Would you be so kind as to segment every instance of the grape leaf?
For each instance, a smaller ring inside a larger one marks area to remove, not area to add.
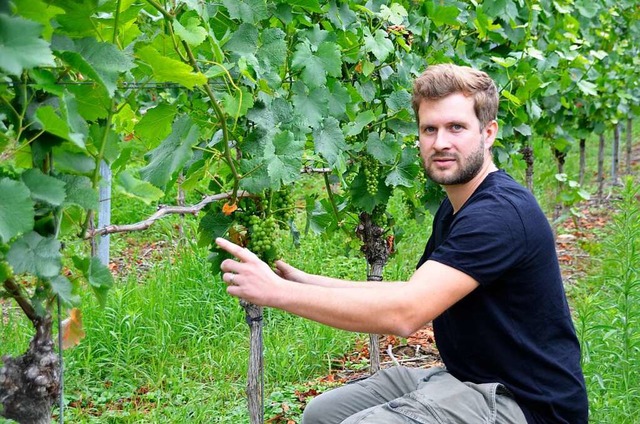
[[[355,121],[350,122],[347,124],[346,135],[349,136],[354,136],[360,134],[364,128],[371,123],[375,121],[376,117],[375,113],[371,110],[365,110],[357,115]]]
[[[100,305],[104,306],[106,302],[106,297],[108,290],[114,285],[113,277],[107,267],[102,263],[98,257],[84,258],[75,255],[73,258],[74,265],[81,271],[93,290]]]
[[[292,6],[297,6],[305,9],[310,12],[321,13],[322,11],[318,0],[287,0],[287,3]]]
[[[249,109],[253,106],[253,97],[246,87],[242,87],[238,90],[231,93],[224,93],[221,100],[223,109],[227,114],[235,119],[245,115]]]
[[[260,34],[261,44],[256,54],[260,65],[261,74],[275,74],[279,79],[278,70],[285,62],[287,57],[287,44],[285,40],[286,35],[280,28],[267,28]]]
[[[255,54],[258,48],[259,32],[257,27],[247,23],[243,23],[238,28],[231,36],[228,42],[223,46],[227,50],[236,53],[241,56],[245,56]]]
[[[326,87],[319,87],[308,92],[302,83],[294,84],[292,100],[295,110],[299,115],[303,124],[315,129],[319,127],[328,109],[328,95]]]
[[[417,150],[413,148],[405,148],[402,152],[400,163],[390,172],[385,181],[386,184],[392,187],[399,186],[412,187],[417,176],[420,171],[420,167],[416,161],[418,154]]]
[[[67,90],[73,93],[76,101],[79,114],[87,121],[95,121],[102,118],[103,119],[108,116],[108,111],[111,106],[111,100],[105,88],[101,86],[88,85],[76,85],[68,86]]]
[[[240,182],[240,187],[244,190],[254,193],[260,192],[270,187],[271,181],[268,174],[267,168],[267,164],[261,156],[249,159],[242,159],[240,162],[240,169],[244,176]]]
[[[199,235],[198,246],[203,247],[210,245],[216,237],[224,237],[231,226],[233,222],[233,218],[222,213],[218,212],[208,211],[199,222],[198,231]]]
[[[77,205],[86,210],[92,209],[96,209],[98,205],[98,191],[92,187],[91,181],[88,177],[64,174],[58,176],[58,179],[62,180],[65,184],[66,197],[64,203],[65,206],[72,205]]]
[[[286,34],[279,28],[268,28],[260,33],[261,45],[258,54],[258,58],[265,63],[269,63],[273,66],[276,67],[284,64],[287,58],[287,47]]]
[[[593,96],[597,96],[598,94],[597,88],[598,88],[596,84],[590,82],[585,80],[580,80],[577,84],[579,88],[584,94]]]
[[[318,46],[317,51],[313,52],[310,45],[306,42],[302,42],[297,45],[296,50],[293,56],[292,65],[292,70],[302,70],[302,80],[310,87],[317,87],[325,85],[328,75],[336,77],[341,75],[341,65],[342,67],[341,55],[338,44],[329,42],[323,42]]]
[[[16,274],[29,273],[40,278],[53,278],[59,274],[61,267],[60,242],[56,239],[52,237],[45,238],[32,230],[19,238],[11,245],[6,257]]]
[[[90,36],[95,34],[95,24],[92,18],[98,6],[98,0],[76,0],[72,1],[64,0],[50,0],[46,3],[51,3],[63,9],[65,13],[56,16],[56,22],[60,27],[58,31],[78,37],[85,36]]]
[[[345,138],[340,128],[339,123],[334,117],[327,117],[319,128],[313,132],[315,152],[323,156],[332,167],[338,165],[339,161],[343,153],[349,150],[349,146],[345,142]]]
[[[118,175],[117,179],[119,192],[123,193],[128,196],[141,200],[146,204],[150,204],[160,199],[164,196],[164,192],[148,182],[137,179],[129,171],[125,170]]]
[[[388,21],[394,25],[401,25],[407,17],[408,13],[406,9],[401,5],[397,3],[393,3],[389,6],[383,5],[380,8],[380,14],[382,19]]]
[[[54,206],[60,206],[66,197],[65,187],[65,183],[58,179],[44,174],[39,169],[33,168],[24,172],[21,176],[22,180],[27,186],[31,192],[31,197],[37,201],[42,201]]]
[[[48,4],[41,0],[14,0],[11,2],[15,5],[18,15],[41,24],[44,26],[42,34],[45,40],[50,40],[54,29],[51,24],[51,21],[56,15],[64,12],[64,10],[55,6]]]
[[[186,42],[188,44],[195,47],[203,43],[208,36],[207,30],[199,25],[200,20],[194,17],[189,17],[185,26],[183,26],[179,21],[175,20],[173,24],[176,35]]]
[[[169,105],[165,103],[161,103],[155,107],[147,110],[138,123],[134,127],[135,134],[143,141],[144,145],[149,149],[155,148],[161,140],[168,136],[171,132],[171,124],[177,111],[176,105]]]
[[[107,291],[113,286],[114,281],[108,267],[101,262],[99,258],[94,256],[95,257],[91,257],[90,263],[87,275],[88,281],[94,290],[101,305],[104,306]]]
[[[0,58],[0,68],[12,75],[19,76],[24,69],[31,69],[40,66],[54,66],[55,62],[48,43],[40,37],[42,29],[41,25],[32,21],[19,17],[11,17],[0,13]]]
[[[338,228],[338,224],[336,218],[332,205],[327,199],[320,201],[315,201],[311,198],[307,200],[306,210],[307,212],[307,224],[308,228],[316,233],[321,233]],[[343,204],[341,208],[339,205],[339,210],[344,208]]]
[[[60,99],[58,106],[59,113],[50,105],[41,106],[36,112],[36,118],[42,126],[44,130],[48,132],[70,141],[82,150],[86,149],[85,142],[88,132],[88,128],[86,122],[78,112],[78,105],[73,94],[68,92],[64,92]]]
[[[38,108],[36,112],[36,118],[44,130],[59,137],[72,141],[72,140],[69,134],[69,128],[67,124],[56,112],[53,106],[47,105]],[[74,138],[73,142],[81,148],[86,148],[82,138]]]
[[[12,238],[33,228],[34,224],[34,205],[28,188],[23,182],[2,178],[0,181],[0,212],[0,241],[7,244]]]
[[[438,27],[445,25],[454,26],[459,25],[457,19],[460,14],[461,10],[457,6],[453,5],[449,6],[439,5],[444,3],[433,1],[427,3],[427,16],[429,16]]]
[[[346,113],[348,104],[352,102],[347,88],[343,86],[339,80],[331,80],[327,86],[330,92],[327,97],[329,114],[339,119],[343,117]]]
[[[343,30],[344,31],[354,23],[357,22],[358,17],[354,11],[350,9],[349,4],[347,3],[336,4],[336,2],[330,2],[329,10],[327,14],[330,21],[335,27]]]
[[[210,252],[209,256],[207,257],[207,261],[211,263],[211,272],[218,275],[221,271],[220,267],[222,262],[226,259],[234,258],[232,255],[223,250],[218,248],[215,246]]]
[[[223,3],[229,12],[229,16],[233,19],[237,19],[243,22],[251,23],[255,23],[261,20],[269,18],[269,14],[265,0],[223,0]]]
[[[366,52],[371,52],[379,61],[383,62],[392,51],[393,53],[394,47],[392,41],[388,38],[388,34],[383,30],[379,29],[372,35],[368,28],[365,28],[364,35],[364,47]]]
[[[412,96],[406,89],[400,89],[390,94],[385,100],[385,102],[389,108],[389,111],[393,113],[405,109],[409,109],[411,104],[411,100]]]
[[[95,168],[95,159],[86,153],[71,151],[68,146],[63,145],[53,149],[54,155],[54,160],[57,172],[67,172],[75,174],[90,174]]]
[[[178,170],[181,169],[192,156],[192,147],[198,142],[200,130],[198,126],[193,123],[190,117],[186,115],[182,115],[174,122],[171,134],[165,139],[161,143],[158,147],[147,154],[149,162],[148,165],[140,169],[140,176],[145,180],[160,188],[164,188]]]
[[[61,301],[65,304],[70,305],[78,304],[80,301],[80,297],[73,293],[73,285],[64,275],[58,275],[50,280],[52,292],[59,297]]]
[[[395,139],[392,134],[386,133],[382,139],[380,138],[380,134],[376,132],[373,132],[368,135],[366,146],[367,152],[382,164],[392,164],[401,151],[401,146]]]
[[[181,84],[189,89],[193,89],[195,85],[204,85],[207,81],[206,76],[201,73],[193,72],[191,66],[184,63],[161,54],[151,46],[146,46],[137,50],[137,55],[140,59],[151,67],[153,73],[153,77],[159,82],[175,82]]]
[[[590,19],[596,16],[601,9],[601,6],[597,3],[590,0],[577,0],[575,3],[577,9],[580,13],[583,16]]]
[[[521,123],[521,124],[513,128],[513,129],[522,135],[527,136],[531,136],[532,134],[532,130],[530,126],[524,123]]]
[[[302,158],[305,142],[303,139],[296,139],[291,131],[284,131],[274,137],[273,143],[268,143],[265,152],[264,158],[267,165],[267,170],[274,188],[279,188],[280,183],[287,185],[299,179],[302,166]]]
[[[132,58],[126,53],[119,50],[115,44],[104,42],[100,42],[92,37],[84,38],[76,40],[60,36],[54,36],[52,43],[52,47],[58,56],[93,80],[104,86],[110,96],[113,96],[117,87],[117,81],[120,74],[129,70],[134,66]]]

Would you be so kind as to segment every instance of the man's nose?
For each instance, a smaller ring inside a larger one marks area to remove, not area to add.
[[[442,131],[438,131],[435,136],[433,147],[436,150],[445,150],[449,148],[450,147],[450,143],[446,133]]]

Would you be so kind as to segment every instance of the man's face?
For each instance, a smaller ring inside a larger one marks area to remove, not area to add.
[[[472,180],[480,171],[487,160],[491,160],[489,148],[493,140],[487,143],[487,134],[485,129],[481,130],[479,121],[474,112],[474,98],[464,96],[461,92],[437,100],[423,100],[418,109],[420,154],[428,177],[438,184],[447,185],[455,185],[464,184]]]

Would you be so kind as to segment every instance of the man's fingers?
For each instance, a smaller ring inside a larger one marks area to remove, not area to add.
[[[247,261],[256,257],[252,252],[223,238],[218,237],[215,241],[218,246],[229,253],[237,258],[242,261]]]
[[[236,275],[235,273],[229,272],[225,272],[222,277],[223,281],[225,282],[229,285],[237,285],[237,282],[235,281]]]
[[[239,273],[241,269],[242,263],[234,260],[232,259],[225,259],[220,265],[220,269],[224,272],[235,273]]]

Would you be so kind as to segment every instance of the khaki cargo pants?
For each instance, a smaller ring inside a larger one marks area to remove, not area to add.
[[[499,383],[477,384],[462,382],[453,377],[443,368],[422,369],[401,367],[395,367],[383,370],[368,378],[324,393],[311,401],[305,409],[302,424],[473,424],[527,424],[523,413],[506,388]]]

